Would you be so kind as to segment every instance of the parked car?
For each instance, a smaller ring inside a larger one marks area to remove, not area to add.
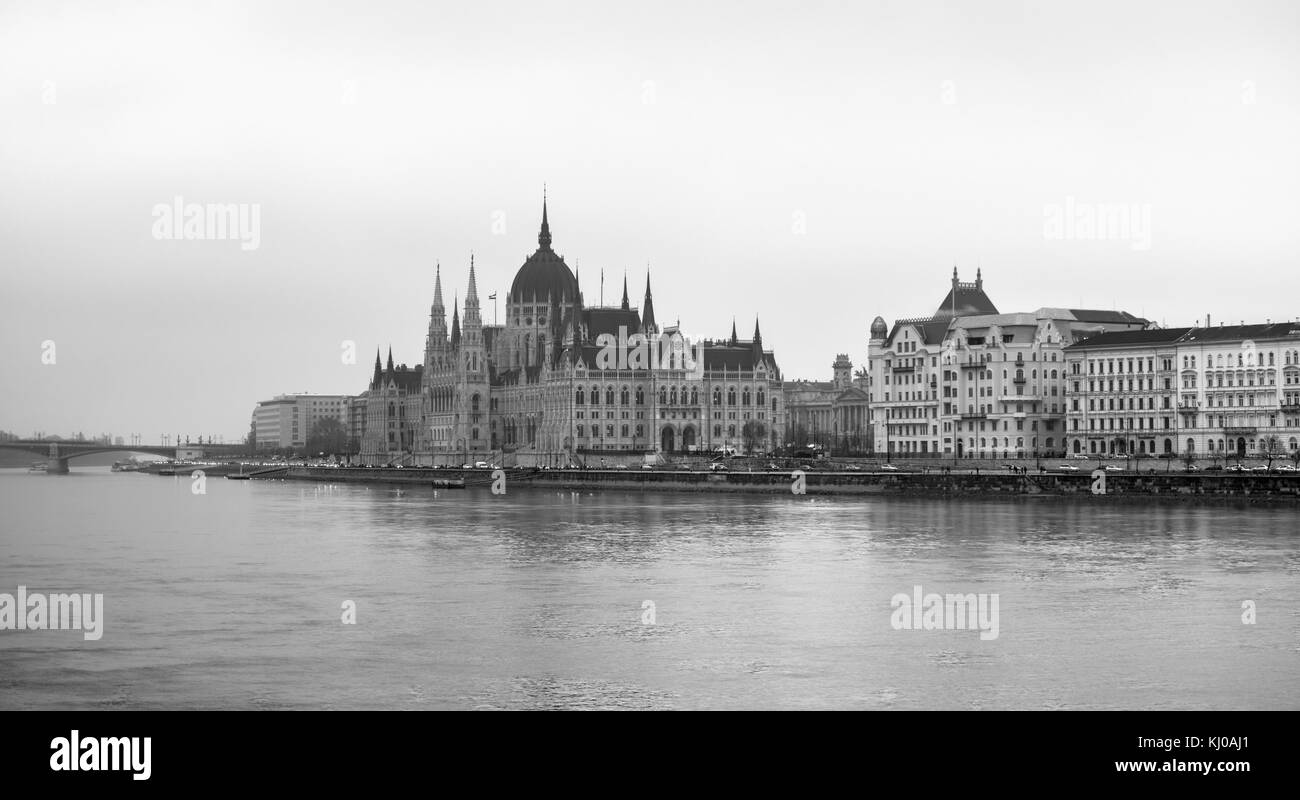
[[[896,472],[900,470],[898,467],[892,464],[885,464],[881,465],[880,469],[884,471]]]
[[[1079,467],[1069,464],[1063,464],[1058,466],[1058,469],[1063,472],[1080,472]]]
[[[1122,472],[1124,469],[1116,465],[1106,465],[1103,469],[1107,472]]]
[[[720,463],[711,463],[710,466],[710,470],[715,472],[728,471],[727,465]]]

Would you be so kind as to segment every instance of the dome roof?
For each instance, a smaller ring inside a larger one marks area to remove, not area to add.
[[[549,296],[562,303],[575,301],[578,291],[576,278],[560,256],[552,250],[546,203],[544,198],[542,222],[538,238],[539,247],[536,252],[528,258],[518,271],[511,286],[508,299],[514,302],[531,302],[535,299],[545,302]]]
[[[513,302],[532,302],[534,298],[543,302],[552,296],[561,303],[571,302],[576,299],[577,287],[576,279],[571,271],[561,258],[548,247],[541,247],[527,259],[517,272],[510,289],[509,300]]]
[[[870,331],[872,338],[877,338],[882,339],[888,336],[888,327],[885,321],[881,316],[877,316],[871,325]]]

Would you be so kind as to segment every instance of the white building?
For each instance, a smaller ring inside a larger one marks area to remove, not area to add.
[[[1101,334],[1068,348],[1069,392],[1069,452],[1092,455],[1171,454],[1226,458],[1258,458],[1293,454],[1300,444],[1300,323],[1280,323]]]
[[[346,395],[330,395],[299,394],[276,396],[270,400],[259,402],[252,414],[258,449],[275,449],[304,446],[315,422],[325,418],[336,418],[346,427],[348,423],[351,397]]]

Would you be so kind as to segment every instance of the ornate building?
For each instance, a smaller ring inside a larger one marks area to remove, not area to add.
[[[829,451],[844,453],[868,452],[872,450],[871,429],[869,418],[869,397],[865,390],[867,381],[865,369],[855,378],[852,371],[852,362],[847,354],[838,354],[832,366],[833,378],[828,382],[806,381],[790,381],[785,384],[787,412],[787,444],[800,448],[813,444]]]
[[[739,340],[733,324],[729,339],[692,341],[677,326],[659,326],[648,273],[641,309],[631,306],[626,277],[619,306],[585,306],[578,276],[553,249],[547,208],[544,200],[537,249],[518,270],[508,293],[503,324],[486,326],[481,320],[476,265],[471,257],[463,317],[458,299],[453,303],[449,328],[439,265],[437,269],[423,366],[410,372],[419,376],[417,423],[410,441],[368,433],[373,424],[391,422],[379,397],[369,399],[363,461],[394,461],[394,451],[373,449],[399,440],[403,448],[398,458],[412,464],[460,464],[483,460],[510,465],[549,465],[601,459],[629,461],[650,455],[712,451],[727,448],[768,451],[784,439],[785,413],[781,374],[772,351],[764,348],[757,320],[753,339]],[[396,397],[409,398],[410,380],[394,380]],[[394,410],[409,407],[392,399]]]
[[[1150,322],[1125,312],[1045,307],[1029,313],[1000,314],[984,292],[981,272],[973,283],[961,282],[954,268],[951,290],[931,317],[897,320],[891,330],[879,316],[871,326],[869,381],[872,431],[876,449],[892,455],[985,458],[1018,458],[1062,454],[1066,451],[1065,348],[1101,331],[1143,330]]]

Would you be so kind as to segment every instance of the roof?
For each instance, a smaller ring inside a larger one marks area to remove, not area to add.
[[[562,303],[574,302],[577,294],[577,280],[563,259],[548,246],[543,246],[527,259],[517,272],[508,296],[513,302],[548,302],[553,298]]]
[[[1099,333],[1068,346],[1067,350],[1074,350],[1135,345],[1174,344],[1192,329],[1188,328],[1166,328],[1162,329],[1130,330]]]
[[[1260,340],[1292,338],[1300,342],[1300,322],[1224,326],[1205,328],[1172,328],[1135,331],[1116,331],[1097,334],[1071,345],[1069,349],[1088,349],[1101,347],[1152,344],[1208,344],[1218,342],[1232,342],[1246,340]]]
[[[603,334],[608,334],[617,338],[621,327],[625,327],[628,335],[639,332],[641,328],[641,321],[639,312],[635,310],[626,310],[616,307],[592,307],[583,309],[583,320],[588,333],[588,337],[592,340]]]
[[[983,314],[997,314],[998,310],[982,289],[982,285],[971,283],[957,283],[948,293],[937,309],[934,316],[946,318]]]

